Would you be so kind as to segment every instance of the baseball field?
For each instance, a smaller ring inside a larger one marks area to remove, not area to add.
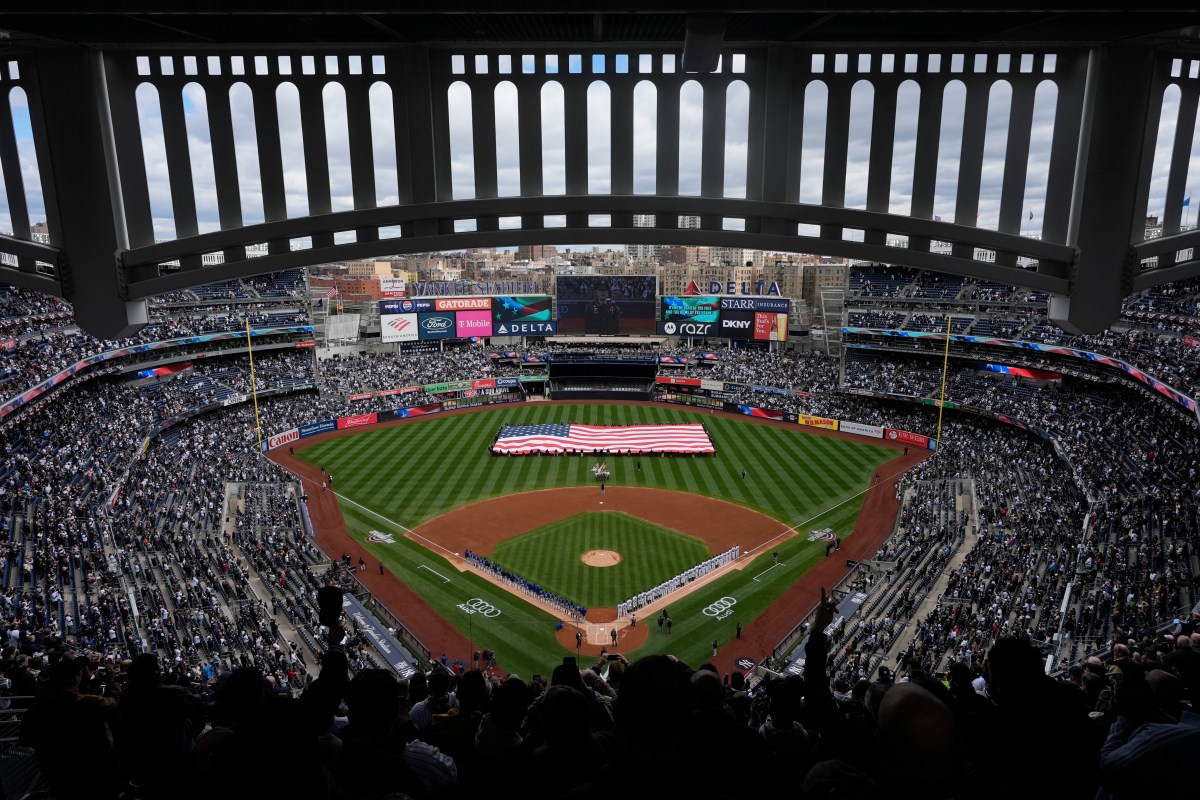
[[[616,605],[737,544],[744,556],[736,566],[669,599],[670,631],[659,633],[650,613],[636,632],[623,626],[619,643],[607,647],[632,659],[651,652],[670,653],[694,665],[710,658],[714,639],[722,645],[774,604],[809,568],[825,557],[829,532],[843,539],[851,533],[874,475],[897,451],[868,441],[815,435],[796,427],[658,405],[529,403],[451,415],[436,415],[411,422],[322,438],[296,452],[296,457],[328,472],[349,536],[386,571],[405,584],[475,648],[492,648],[504,670],[525,676],[548,673],[573,648],[555,623],[567,616],[525,601],[520,592],[468,569],[462,555],[468,550],[552,594],[590,609],[584,627],[593,645]],[[594,457],[557,456],[493,457],[488,448],[500,426],[561,422],[607,426],[704,422],[717,452],[711,457],[604,456],[610,475],[603,496],[593,474]],[[407,625],[407,608],[391,610]]]

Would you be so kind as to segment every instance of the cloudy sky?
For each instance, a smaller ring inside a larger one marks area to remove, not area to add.
[[[201,233],[218,229],[207,108],[215,100],[196,84],[188,84],[184,96],[189,145]],[[157,239],[176,238],[156,90],[144,84],[137,97]],[[1030,235],[1040,234],[1050,144],[1054,129],[1055,86],[1049,80],[1038,90],[1021,232]],[[996,228],[1011,92],[1004,82],[995,83],[989,99],[979,226]],[[230,92],[245,224],[264,220],[251,93],[243,83]],[[288,217],[309,214],[298,96],[294,86],[285,83],[277,92]],[[953,81],[945,92],[934,214],[953,221],[957,160],[963,122],[965,90]],[[919,88],[910,82],[901,86],[898,97],[890,212],[909,214]],[[328,84],[323,95],[334,212],[352,209],[345,93],[338,83]],[[862,81],[851,96],[845,205],[863,209],[874,99],[871,85]],[[823,84],[813,83],[804,96],[800,202],[820,203],[827,94]],[[398,201],[391,92],[381,83],[371,93],[372,138],[378,205],[390,205]],[[453,194],[457,198],[474,197],[471,89],[459,82],[448,91]],[[726,97],[724,193],[731,197],[745,196],[748,88],[739,80],[731,85]],[[598,79],[588,90],[588,192],[599,194],[610,192],[609,87]],[[516,88],[502,81],[494,93],[497,138],[498,186],[501,196],[520,193],[519,134],[515,120]],[[634,96],[634,193],[655,192],[656,87],[648,81],[637,85]],[[682,195],[699,195],[703,91],[697,82],[687,82],[681,91],[679,187]],[[543,181],[546,194],[564,193],[563,93],[549,73],[541,95],[543,135]],[[44,207],[30,134],[28,102],[19,87],[9,95],[32,221],[44,219]],[[1179,106],[1179,91],[1171,87],[1163,97],[1148,213],[1162,215],[1170,154]],[[1191,166],[1186,194],[1200,188],[1200,128],[1191,146]],[[6,190],[0,192],[0,231],[12,230]],[[609,71],[636,71],[637,65],[613,61],[606,65]],[[1185,210],[1185,222],[1194,223],[1200,197]],[[563,71],[578,71],[579,64],[562,64]],[[516,227],[516,220],[502,220],[502,227]],[[547,225],[563,224],[563,219],[547,218]],[[542,71],[553,74],[560,66],[556,64]],[[372,69],[366,58],[360,68]]]

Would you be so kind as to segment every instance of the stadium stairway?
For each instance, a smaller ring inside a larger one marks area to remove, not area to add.
[[[257,570],[249,567],[254,562],[247,557],[234,535],[236,526],[236,515],[232,510],[238,507],[244,508],[243,493],[246,487],[240,483],[226,483],[225,506],[223,510],[221,533],[235,555],[242,563],[248,565],[248,587],[254,598],[270,607],[274,593],[263,581]],[[293,624],[286,614],[279,612],[270,614],[278,626],[279,638],[289,643],[301,641],[308,652],[304,660],[311,668],[318,664],[316,645],[309,636],[302,634]]]
[[[910,615],[904,628],[892,640],[892,644],[888,652],[884,655],[883,662],[894,661],[915,637],[920,621],[926,619],[937,606],[946,590],[949,575],[960,568],[963,562],[977,543],[979,526],[977,510],[973,501],[973,480],[969,478],[959,478],[947,481],[947,491],[957,493],[956,510],[968,512],[968,520],[965,527],[965,537],[949,561],[942,569],[936,581],[929,587],[922,601]],[[958,486],[962,486],[963,491],[958,491]]]

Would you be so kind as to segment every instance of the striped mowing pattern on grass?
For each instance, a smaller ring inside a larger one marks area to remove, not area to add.
[[[471,572],[461,573],[441,555],[404,536],[405,530],[458,506],[508,493],[565,486],[594,485],[593,459],[557,457],[492,458],[486,452],[500,425],[564,421],[608,425],[704,422],[718,451],[714,458],[645,457],[638,472],[635,458],[607,457],[612,486],[631,485],[699,493],[760,510],[799,530],[794,538],[766,545],[764,554],[744,569],[731,571],[686,597],[670,603],[674,635],[652,633],[646,645],[628,656],[667,652],[696,665],[710,658],[712,639],[732,639],[734,622],[750,623],[825,554],[823,542],[807,542],[807,530],[830,527],[842,534],[852,531],[873,473],[896,452],[870,443],[812,435],[795,427],[663,406],[569,405],[532,404],[444,417],[432,417],[392,428],[368,429],[306,447],[296,454],[327,469],[337,480],[337,491],[362,505],[340,504],[351,534],[476,646],[492,647],[505,670],[525,675],[548,674],[564,655],[554,635],[555,618]],[[705,606],[724,595],[737,599],[735,615],[719,622],[701,612]],[[502,611],[493,619],[465,613],[460,605],[479,597]],[[365,542],[371,529],[389,530],[397,535],[391,544]],[[611,606],[655,584],[640,585],[607,605]],[[771,566],[770,551],[779,550],[781,565]],[[567,587],[560,594],[575,599],[576,592]],[[521,566],[513,570],[532,579]],[[705,559],[696,556],[684,568]],[[601,574],[619,567],[591,570]],[[403,622],[405,609],[394,610]]]
[[[532,424],[566,421],[606,425],[664,424],[703,421],[718,451],[714,457],[641,457],[642,471],[635,471],[636,457],[606,456],[611,486],[630,485],[677,490],[719,498],[757,509],[790,525],[839,499],[848,498],[869,485],[873,470],[894,455],[892,450],[871,444],[812,435],[794,427],[758,423],[745,419],[667,407],[645,406],[530,404],[452,416],[427,418],[415,423],[343,435],[303,449],[298,455],[336,476],[338,492],[411,528],[462,504],[529,490],[594,484],[593,461],[583,457],[548,456],[512,458],[490,456],[488,447],[502,424]]]
[[[617,512],[585,512],[502,542],[488,558],[508,570],[536,583],[546,590],[589,608],[602,607],[611,608],[633,595],[653,587],[712,557],[703,541]],[[581,562],[581,556],[589,550],[615,550],[623,561],[610,567],[592,567]]]

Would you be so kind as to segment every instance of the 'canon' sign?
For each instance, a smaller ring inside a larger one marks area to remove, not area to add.
[[[268,449],[274,449],[286,444],[299,440],[300,433],[298,428],[294,428],[285,432],[268,437]]]

